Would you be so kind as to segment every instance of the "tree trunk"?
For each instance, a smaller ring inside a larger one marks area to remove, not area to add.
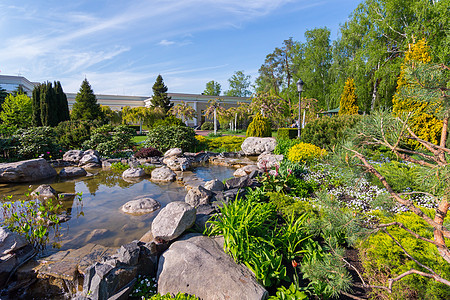
[[[375,107],[375,103],[378,93],[378,89],[379,81],[377,78],[374,83],[374,85],[372,95],[371,107],[371,111],[373,111]]]
[[[214,110],[214,135],[218,134],[217,133],[217,120],[216,122],[217,118],[217,116],[216,107]]]

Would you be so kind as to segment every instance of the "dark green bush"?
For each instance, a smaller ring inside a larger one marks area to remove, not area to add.
[[[149,131],[147,138],[144,142],[144,147],[152,147],[157,149],[162,152],[164,152],[172,148],[180,148],[184,151],[194,151],[197,141],[195,137],[195,132],[192,128],[184,126],[159,126]]]
[[[86,141],[82,145],[84,149],[93,149],[97,150],[101,154],[107,156],[114,156],[115,153],[121,151],[125,149],[129,149],[132,145],[131,140],[133,136],[133,129],[129,128],[128,126],[122,125],[115,127],[111,125],[103,125],[103,126],[94,130],[93,131],[90,139]]]
[[[175,117],[176,116],[169,115],[171,116],[168,116],[163,119],[159,119],[155,121],[152,127],[152,128],[156,128],[162,126],[168,127],[171,126],[186,126],[184,122],[180,119]]]
[[[294,139],[298,137],[298,129],[296,128],[279,128],[277,131],[277,139]]]
[[[80,149],[84,141],[89,140],[90,136],[92,130],[100,125],[99,121],[77,120],[70,121],[65,121],[58,124],[55,128],[57,135],[58,142],[65,148],[70,149]]]
[[[281,138],[277,137],[277,144],[274,150],[274,154],[280,155],[281,154],[287,157],[288,153],[288,150],[295,145],[301,142],[301,140],[297,139],[289,139]]]
[[[359,115],[341,115],[343,116],[323,117],[318,119],[307,124],[302,131],[301,135],[301,139],[303,142],[310,143],[322,148],[329,150],[335,145],[343,141],[345,137],[345,131],[356,126],[363,117]]]
[[[60,146],[57,142],[57,137],[56,133],[54,129],[50,127],[36,127],[28,129],[19,129],[16,133],[16,137],[18,141],[19,146],[17,153],[20,159],[27,159],[40,157],[49,158],[57,158],[62,157],[63,152]]]
[[[214,126],[213,122],[204,122],[201,126],[201,130],[214,130]]]

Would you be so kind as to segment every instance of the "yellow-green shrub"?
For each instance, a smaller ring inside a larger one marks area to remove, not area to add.
[[[249,125],[246,132],[246,136],[249,137],[272,137],[271,124],[269,120],[258,113],[253,119],[253,120]]]
[[[320,158],[326,155],[327,151],[316,146],[312,144],[306,143],[301,142],[301,143],[295,145],[291,148],[289,149],[288,154],[288,159],[293,162],[305,162]]]
[[[364,274],[369,284],[374,285],[385,286],[389,278],[394,278],[403,273],[413,268],[420,271],[428,272],[406,256],[401,248],[386,234],[382,232],[378,233],[360,242],[358,247],[362,264],[364,268]],[[440,283],[430,278],[426,278],[415,274],[407,276],[393,284],[393,293],[391,294],[382,289],[373,289],[374,299],[449,299],[450,291],[450,287]],[[450,265],[439,255],[436,247],[432,244],[416,238],[406,231],[396,226],[392,226],[387,229],[391,235],[398,240],[405,250],[421,263],[428,266],[439,274],[442,278],[450,278]],[[433,229],[421,218],[411,212],[398,213],[393,217],[388,217],[378,214],[381,223],[399,222],[423,237],[433,240]],[[422,208],[423,211],[430,216],[434,213],[433,210]]]
[[[217,138],[211,139],[207,139],[208,147],[209,150],[219,149],[224,149],[228,152],[232,152],[241,150],[241,145],[245,139],[245,137],[229,136],[223,136]]]

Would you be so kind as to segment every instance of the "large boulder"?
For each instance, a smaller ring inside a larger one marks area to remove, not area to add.
[[[19,266],[31,257],[35,253],[32,246],[22,237],[15,233],[14,233],[7,229],[0,227],[0,289],[2,289],[6,283],[12,272]]]
[[[196,218],[196,209],[190,205],[184,202],[178,201],[169,203],[165,208],[163,208],[155,218],[152,223],[152,234],[155,240],[162,242],[167,242],[172,240],[178,237],[186,230],[193,226]]]
[[[184,157],[168,156],[170,157],[166,157],[163,159],[163,163],[169,168],[174,171],[184,171],[190,169],[192,165],[191,160],[185,157]]]
[[[136,199],[126,202],[121,208],[122,211],[129,214],[146,214],[155,211],[161,207],[160,203],[154,199],[149,197],[144,197]]]
[[[59,175],[62,178],[70,178],[86,176],[87,174],[86,170],[80,167],[66,167],[60,170]]]
[[[253,171],[258,170],[258,166],[256,165],[246,165],[236,170],[233,174],[233,176],[238,177],[240,177],[248,175],[252,173]]]
[[[253,179],[252,179],[247,175],[245,176],[232,178],[226,181],[225,184],[227,190],[234,189],[242,189],[248,187],[250,187],[253,183]]]
[[[145,172],[144,169],[140,168],[129,168],[122,173],[122,177],[125,178],[137,178],[145,176]]]
[[[162,294],[170,293],[175,294],[179,292],[190,294],[194,294],[201,299],[246,299],[250,300],[263,299],[267,299],[268,293],[256,280],[252,272],[242,265],[237,265],[230,256],[225,253],[220,245],[214,239],[196,234],[188,234],[180,240],[173,243],[167,251],[162,254],[159,261],[157,274],[158,286],[158,292]]]
[[[180,148],[172,148],[168,150],[164,153],[164,157],[178,157],[182,155],[183,153],[182,149]]]
[[[278,155],[266,153],[264,153],[258,156],[257,164],[257,167],[260,169],[269,170],[275,167],[279,167],[282,160],[283,160],[284,156],[285,155]]]
[[[92,166],[93,164],[95,165],[99,165],[100,163],[100,161],[99,156],[98,156],[93,153],[85,153],[79,162],[79,166],[84,166],[88,165]]]
[[[56,176],[58,174],[45,159],[41,158],[39,159],[35,159],[16,162],[10,163],[0,163],[0,183],[27,182],[31,182],[40,180]]]
[[[241,146],[241,148],[245,155],[258,155],[264,153],[272,153],[275,148],[277,143],[275,139],[276,138],[267,137],[263,138],[257,137],[250,137],[245,139]]]
[[[46,197],[50,198],[58,196],[57,195],[57,193],[55,189],[49,185],[41,185],[32,192],[31,193],[32,196],[37,196],[40,198]]]
[[[185,202],[194,207],[197,207],[201,205],[206,205],[210,204],[210,200],[212,196],[212,192],[202,186],[197,186],[199,187],[194,187],[188,191],[188,192],[185,197]]]
[[[78,164],[83,156],[84,155],[84,151],[80,150],[68,150],[63,156],[63,160],[66,161],[71,162],[75,164]]]
[[[153,181],[166,182],[174,181],[176,179],[176,175],[174,171],[173,171],[167,167],[161,167],[154,169],[151,173],[151,178]]]
[[[225,189],[225,185],[221,181],[217,179],[213,179],[205,183],[204,188],[208,190],[213,192],[222,191]]]

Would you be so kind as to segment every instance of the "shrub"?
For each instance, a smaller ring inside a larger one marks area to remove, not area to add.
[[[223,136],[216,138],[207,140],[208,148],[210,150],[220,149],[224,149],[227,152],[232,152],[239,151],[243,142],[245,139],[244,137],[230,136]]]
[[[94,130],[89,140],[85,141],[82,145],[84,149],[93,149],[97,150],[101,154],[107,156],[112,156],[116,153],[122,150],[127,149],[132,146],[131,140],[133,136],[133,129],[129,128],[128,126],[122,125],[115,127],[111,125],[103,125],[103,126]]]
[[[162,126],[168,127],[171,126],[186,126],[184,122],[180,119],[172,115],[169,115],[163,119],[159,119],[155,121],[152,127],[152,128],[156,128]]]
[[[201,126],[201,130],[214,130],[214,126],[213,122],[211,122],[207,121],[209,122],[204,122]]]
[[[333,146],[341,142],[345,137],[345,131],[356,126],[363,117],[359,115],[341,115],[343,116],[324,117],[308,123],[302,131],[301,140],[304,142],[310,143],[322,148],[326,149],[331,150]]]
[[[47,158],[57,158],[62,156],[62,150],[57,143],[57,139],[56,134],[54,129],[50,127],[36,127],[25,130],[18,130],[16,136],[19,144],[19,148],[17,152],[21,158],[36,158],[40,156]]]
[[[313,160],[318,159],[326,155],[327,153],[325,149],[322,149],[312,144],[302,142],[293,146],[293,147],[289,149],[288,154],[288,159],[293,162],[305,162]]]
[[[301,141],[298,139],[289,139],[281,138],[277,137],[277,144],[274,150],[274,154],[280,155],[287,155],[289,149],[295,145],[300,143]]]
[[[195,137],[195,132],[192,128],[184,126],[159,126],[149,131],[147,138],[144,142],[144,147],[153,147],[157,149],[163,153],[169,149],[177,147],[182,149],[184,152],[194,151],[197,141]]]
[[[151,147],[147,148],[142,148],[135,153],[133,157],[140,158],[157,157],[161,157],[162,155],[162,153],[156,149]]]
[[[272,136],[271,125],[270,121],[266,118],[262,117],[262,115],[258,113],[253,119],[253,120],[249,125],[246,132],[246,136],[249,137],[270,137]]]
[[[75,120],[70,121],[65,121],[58,124],[55,128],[57,135],[58,142],[65,148],[70,149],[80,149],[84,141],[89,140],[90,136],[92,130],[99,125],[99,121]]]
[[[370,284],[375,285],[385,285],[387,278],[394,278],[403,273],[413,268],[417,270],[426,271],[406,256],[400,247],[386,234],[382,232],[378,233],[359,243],[360,256],[364,269],[364,275]],[[450,287],[432,279],[413,274],[407,276],[393,284],[393,294],[388,294],[384,289],[374,289],[373,291],[375,298],[394,299],[447,299],[450,294]],[[435,245],[416,238],[403,229],[396,226],[391,226],[388,230],[391,235],[401,244],[408,253],[412,254],[416,260],[428,266],[441,276],[445,278],[450,278],[450,265],[439,254]],[[400,222],[413,231],[421,236],[429,239],[433,239],[433,228],[428,225],[423,219],[411,212],[404,212],[391,217],[385,217],[379,214],[380,222],[383,223]],[[422,208],[428,215],[432,214],[433,210],[426,209]]]
[[[112,171],[117,173],[121,173],[130,168],[128,164],[125,164],[121,162],[115,162],[111,164],[111,169]]]
[[[381,164],[379,165],[374,165],[375,169],[377,170],[384,176],[391,187],[395,192],[416,191],[424,191],[421,185],[418,181],[419,175],[421,174],[419,166],[413,164],[409,165],[395,161]],[[378,186],[383,187],[380,181],[377,178],[375,181]]]
[[[277,139],[294,139],[298,137],[298,129],[296,128],[279,128],[277,131]]]

